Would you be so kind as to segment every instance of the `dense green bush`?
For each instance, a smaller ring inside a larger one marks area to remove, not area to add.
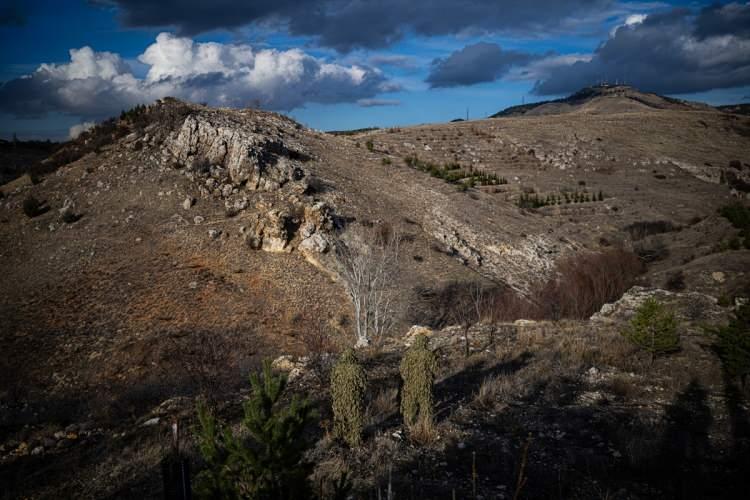
[[[740,203],[735,203],[719,208],[719,214],[724,217],[736,228],[740,230],[738,237],[730,241],[729,247],[733,249],[740,249],[741,245],[750,250],[750,208]]]
[[[234,435],[230,429],[222,426],[204,404],[198,407],[199,427],[197,431],[198,447],[207,467],[196,476],[196,491],[202,498],[293,499],[310,498],[310,492],[306,479],[312,468],[302,458],[309,445],[303,435],[305,427],[312,421],[314,414],[312,406],[308,401],[293,397],[289,404],[281,405],[279,401],[286,386],[286,378],[282,375],[273,375],[269,361],[264,361],[262,374],[251,374],[252,397],[244,404],[243,433],[248,439]]]
[[[404,421],[411,428],[420,422],[432,422],[433,412],[433,385],[437,370],[437,357],[428,347],[428,338],[423,335],[418,335],[414,340],[413,344],[403,357],[400,366],[400,372],[403,382],[401,409]]]
[[[716,342],[715,347],[725,370],[732,376],[740,378],[743,388],[745,385],[747,376],[750,372],[750,304],[745,304],[737,309],[727,326],[713,328],[708,331],[715,336]]]
[[[343,353],[331,371],[331,390],[334,419],[334,435],[345,440],[350,447],[360,446],[365,419],[364,404],[366,385],[366,375],[364,370],[355,355],[353,349],[348,348]]]
[[[624,337],[642,349],[650,353],[652,364],[655,357],[679,350],[679,334],[677,330],[677,322],[673,313],[662,304],[652,297],[646,300],[637,310],[629,325],[622,333]]]

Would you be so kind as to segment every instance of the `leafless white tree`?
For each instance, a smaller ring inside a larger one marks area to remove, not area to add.
[[[357,338],[356,347],[368,346],[371,340],[379,338],[393,325],[395,313],[396,291],[394,285],[394,279],[398,271],[401,235],[384,225],[377,230],[363,228],[349,232],[347,241],[338,241],[335,253],[339,272],[354,309],[354,321]]]

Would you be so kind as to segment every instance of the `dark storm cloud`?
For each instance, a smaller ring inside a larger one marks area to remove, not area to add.
[[[447,58],[434,60],[431,72],[426,79],[432,88],[463,86],[493,81],[504,75],[515,65],[523,65],[538,57],[533,55],[521,52],[502,50],[498,44],[481,42],[463,48],[450,54]]]
[[[273,23],[284,26],[291,34],[317,37],[320,44],[346,51],[358,47],[385,47],[410,32],[425,36],[457,34],[464,31],[481,32],[512,32],[530,35],[548,32],[579,22],[590,22],[594,19],[602,19],[617,3],[613,0],[471,0],[299,0],[251,1],[221,0],[168,0],[157,2],[150,0],[94,0],[94,3],[117,6],[122,23],[131,27],[175,27],[181,34],[191,35],[217,29],[231,29],[254,23]]]
[[[0,27],[5,26],[23,26],[26,24],[27,18],[25,14],[18,5],[7,5],[5,6],[0,6]]]
[[[647,91],[677,94],[740,86],[750,84],[750,39],[746,27],[737,24],[734,19],[746,19],[750,12],[750,5],[734,3],[702,10],[697,16],[688,10],[680,9],[661,14],[650,15],[642,23],[619,27],[612,36],[598,47],[590,61],[581,61],[552,69],[547,76],[536,84],[534,92],[540,95],[553,95],[569,93],[602,80],[621,80]]]
[[[746,4],[733,3],[721,6],[723,5],[716,4],[702,10],[695,23],[695,33],[698,37],[703,38],[730,33],[739,36],[750,37],[750,7]]]

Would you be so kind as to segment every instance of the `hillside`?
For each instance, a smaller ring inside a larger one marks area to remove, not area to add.
[[[634,112],[654,110],[709,110],[710,106],[703,104],[684,101],[652,93],[646,93],[626,85],[608,85],[604,84],[585,88],[567,97],[555,100],[532,103],[509,107],[491,116],[490,118],[521,116],[538,116],[554,114],[577,113],[602,114]]]
[[[728,381],[702,327],[725,323],[750,292],[750,237],[719,211],[726,206],[746,208],[750,178],[750,117],[618,87],[586,90],[564,100],[505,111],[496,119],[330,134],[307,129],[282,115],[254,110],[217,109],[166,99],[114,119],[56,150],[36,184],[23,177],[0,188],[0,352],[0,489],[17,498],[160,498],[160,465],[172,419],[191,429],[197,396],[209,394],[224,419],[237,423],[249,373],[264,359],[288,355],[296,371],[291,389],[314,399],[322,423],[309,431],[317,479],[345,466],[352,473],[356,498],[373,498],[392,472],[398,498],[419,498],[468,497],[473,486],[483,498],[512,498],[523,442],[531,433],[526,497],[643,498],[694,490],[696,498],[729,497],[742,491],[748,454],[747,393]],[[394,240],[400,249],[388,282],[390,326],[359,352],[372,383],[365,446],[351,451],[331,440],[324,426],[331,417],[328,378],[331,354],[355,343],[355,316],[342,269],[342,248],[384,253]],[[410,439],[397,413],[398,368],[406,334],[413,325],[429,326],[440,360],[437,395],[437,437],[422,443]],[[653,295],[676,311],[682,334],[682,350],[651,364],[618,334],[640,302]],[[619,283],[583,306],[562,310],[588,284],[558,282],[595,263],[599,282]],[[468,320],[465,289],[482,289],[493,303]],[[488,377],[502,386],[480,399],[476,394]],[[472,486],[472,456],[481,469]],[[185,445],[199,468],[194,442]],[[665,469],[651,470],[655,462],[669,463]]]

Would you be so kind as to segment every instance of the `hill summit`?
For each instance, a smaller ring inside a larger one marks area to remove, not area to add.
[[[597,114],[603,114],[644,111],[650,109],[685,110],[706,110],[712,108],[707,105],[663,96],[653,93],[643,92],[631,86],[621,85],[601,84],[584,88],[565,98],[532,103],[509,107],[491,116],[491,118],[514,116],[534,116],[563,114],[575,112]]]

